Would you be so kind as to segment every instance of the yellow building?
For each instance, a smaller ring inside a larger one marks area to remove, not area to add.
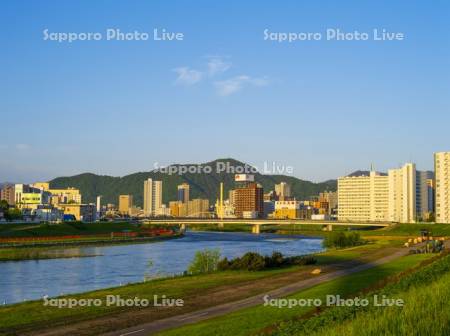
[[[130,211],[133,206],[133,196],[131,195],[119,195],[119,213],[122,215],[129,215],[130,213]]]
[[[371,171],[369,175],[346,177],[338,178],[338,219],[341,221],[360,221],[364,222],[373,221],[388,221],[389,185],[388,175]]]
[[[89,222],[94,221],[96,216],[96,210],[95,205],[81,204],[60,204],[60,208],[63,210],[65,215],[72,215],[74,216],[76,220],[80,221]]]
[[[81,204],[82,200],[81,194],[79,189],[74,188],[70,187],[65,189],[51,189],[48,182],[38,182],[31,185],[32,187],[37,188],[43,191],[49,192],[51,195],[50,200],[51,204],[56,206],[61,203],[63,204],[72,203]]]
[[[209,199],[194,199],[186,203],[179,201],[173,201],[169,203],[170,211],[171,216],[183,218],[184,217],[196,217],[194,218],[209,217]]]
[[[300,214],[300,202],[298,201],[276,201],[275,204],[275,210],[273,214],[273,218],[278,219],[294,219],[299,218]]]

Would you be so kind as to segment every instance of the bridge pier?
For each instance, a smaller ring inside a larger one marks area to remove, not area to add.
[[[185,223],[181,223],[180,226],[180,232],[183,233],[186,231],[186,224]]]
[[[223,222],[219,222],[218,224],[218,228],[224,228],[224,223]]]
[[[253,224],[252,229],[252,233],[255,234],[260,234],[260,224]]]

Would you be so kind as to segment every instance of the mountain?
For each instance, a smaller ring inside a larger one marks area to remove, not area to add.
[[[123,194],[133,194],[135,205],[142,206],[143,199],[143,181],[149,178],[163,181],[163,202],[167,204],[172,200],[176,200],[177,186],[186,181],[190,186],[190,198],[208,198],[212,204],[218,198],[220,182],[224,182],[224,197],[228,199],[228,191],[234,188],[234,172],[239,173],[246,170],[248,172],[255,168],[233,159],[220,159],[208,163],[200,164],[182,164],[172,165],[163,169],[156,170],[149,172],[140,172],[121,177],[115,177],[86,173],[69,177],[59,177],[50,181],[50,187],[55,188],[61,188],[74,187],[80,189],[84,203],[93,203],[98,195],[103,195],[102,203],[118,203],[118,195]],[[332,180],[321,183],[315,183],[290,176],[278,175],[263,175],[259,173],[254,173],[256,182],[260,183],[266,192],[274,189],[274,184],[284,181],[291,185],[292,194],[298,199],[307,199],[311,196],[317,195],[323,191],[335,191],[337,186],[336,180]],[[223,171],[225,167],[231,167],[235,170]],[[181,174],[173,173],[176,169]],[[207,166],[211,168],[209,172]]]

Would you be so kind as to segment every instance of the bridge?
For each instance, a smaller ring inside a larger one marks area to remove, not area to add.
[[[315,225],[322,226],[323,229],[327,231],[332,231],[333,226],[343,226],[366,227],[387,227],[395,223],[379,222],[349,222],[309,220],[271,219],[264,220],[254,219],[201,219],[181,218],[179,219],[144,219],[140,221],[145,224],[164,225],[179,225],[181,230],[185,231],[187,226],[192,225],[217,225],[220,227],[233,224],[250,225],[252,226],[252,233],[259,234],[262,225]]]

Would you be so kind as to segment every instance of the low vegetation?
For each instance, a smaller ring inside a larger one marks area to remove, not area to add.
[[[217,268],[222,271],[229,270],[236,270],[259,271],[276,268],[294,266],[312,265],[318,262],[313,256],[300,256],[284,257],[280,252],[275,252],[270,256],[263,256],[257,253],[249,252],[240,257],[229,260],[225,258],[220,261]]]
[[[358,232],[351,232],[347,233],[343,232],[333,232],[326,236],[323,241],[323,246],[326,248],[343,248],[356,246],[365,244],[365,240],[363,240]]]

